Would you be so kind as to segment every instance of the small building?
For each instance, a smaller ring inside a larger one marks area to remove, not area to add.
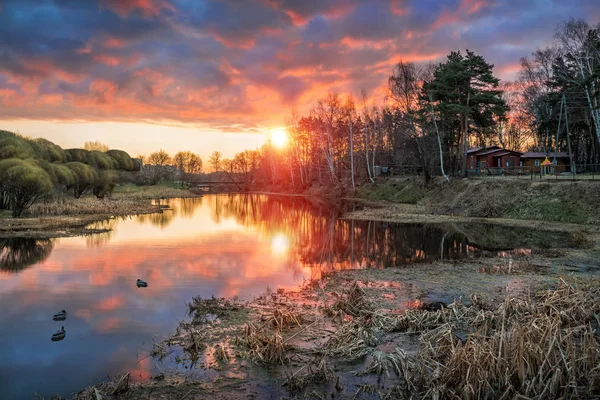
[[[520,152],[504,149],[498,146],[491,146],[487,148],[474,148],[467,151],[467,169],[479,171],[492,169],[505,171],[512,170],[521,165]]]
[[[552,164],[552,168],[545,168],[546,172],[550,174],[568,172],[570,161],[568,153],[564,152],[556,152],[558,153],[551,152],[547,154],[543,152],[528,152],[521,155],[521,159],[524,167],[531,171],[541,171],[542,164],[547,158]]]

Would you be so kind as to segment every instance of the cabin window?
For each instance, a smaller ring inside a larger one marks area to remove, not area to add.
[[[502,159],[498,158],[498,167],[501,167],[501,160]]]
[[[523,166],[523,162],[521,161],[519,161],[519,166],[522,167]]]
[[[541,160],[537,159],[534,161],[534,165],[537,167],[541,166],[540,165],[540,161]]]

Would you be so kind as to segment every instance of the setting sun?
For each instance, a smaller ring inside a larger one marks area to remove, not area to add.
[[[285,234],[281,233],[277,233],[272,237],[271,242],[271,249],[274,254],[279,255],[283,255],[287,254],[289,247],[289,239]]]
[[[279,148],[283,148],[287,145],[288,141],[288,137],[287,132],[284,128],[277,128],[270,131],[270,138],[271,142],[275,147]]]

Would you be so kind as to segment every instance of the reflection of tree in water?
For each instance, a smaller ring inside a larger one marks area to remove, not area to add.
[[[165,209],[162,213],[158,213],[146,214],[137,216],[137,220],[141,223],[149,222],[154,226],[163,228],[170,224],[177,216],[191,218],[194,214],[197,208],[201,206],[202,202],[202,198],[179,198],[181,199],[156,200],[152,202],[155,204],[169,207],[169,209]]]
[[[388,267],[423,262],[430,262],[443,258],[458,258],[473,250],[464,236],[459,233],[438,227],[415,224],[390,224],[384,222],[341,220],[342,208],[336,205],[316,203],[301,197],[283,197],[259,195],[216,196],[211,204],[212,218],[217,222],[224,218],[234,218],[242,225],[252,227],[269,238],[278,237],[283,234],[287,237],[290,249],[289,256],[299,264],[312,267],[315,272],[360,267]]]
[[[188,218],[192,218],[197,208],[201,206],[203,198],[199,197],[197,198],[182,198],[178,200],[180,207],[179,215]]]
[[[141,223],[149,222],[151,225],[162,228],[166,227],[169,223],[173,221],[176,216],[176,209],[171,210],[164,210],[163,212],[157,213],[145,214],[137,216],[137,220]]]
[[[18,272],[31,265],[44,261],[50,254],[53,248],[53,241],[48,239],[12,238],[7,239],[0,239],[0,271]]]
[[[113,230],[104,232],[87,235],[85,237],[87,247],[101,247],[107,244],[110,240],[113,235]]]

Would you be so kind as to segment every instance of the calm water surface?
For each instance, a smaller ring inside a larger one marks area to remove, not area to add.
[[[461,258],[511,249],[522,245],[548,247],[549,237],[539,242],[534,238],[518,239],[514,229],[498,242],[482,239],[490,227],[438,227],[341,220],[342,207],[312,203],[305,199],[255,195],[210,195],[197,199],[175,199],[167,202],[173,209],[164,213],[111,220],[98,225],[112,228],[111,232],[92,236],[48,240],[16,239],[0,240],[0,397],[4,399],[24,399],[57,394],[67,397],[86,386],[113,375],[129,372],[135,380],[142,380],[171,367],[146,357],[154,339],[173,331],[179,319],[185,318],[185,303],[197,295],[251,299],[268,289],[291,288],[332,269],[400,266],[408,263],[433,261],[442,258]],[[64,322],[52,322],[52,315],[62,309],[67,309],[68,317]],[[63,325],[67,335],[63,341],[53,342],[49,339]],[[135,284],[137,277],[148,281],[149,288],[138,289]]]

